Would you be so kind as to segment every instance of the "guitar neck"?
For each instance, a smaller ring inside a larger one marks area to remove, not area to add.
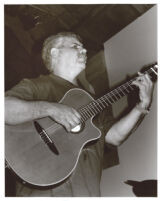
[[[92,101],[88,104],[79,109],[79,111],[82,117],[82,121],[85,121],[90,118],[94,116],[102,111],[109,106],[110,106],[116,102],[123,97],[127,95],[135,89],[134,85],[132,85],[132,82],[136,79],[136,75],[134,78],[126,82],[112,90],[101,97],[93,101]],[[156,69],[153,69],[157,67],[153,66],[151,68],[144,72],[144,74],[148,74],[151,77],[152,74],[156,74],[157,75]]]

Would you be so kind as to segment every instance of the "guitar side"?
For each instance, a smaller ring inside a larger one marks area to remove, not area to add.
[[[56,154],[52,151],[48,147],[41,138],[36,129],[33,121],[14,126],[6,125],[5,130],[6,131],[5,138],[5,152],[6,160],[9,165],[14,172],[24,181],[30,184],[38,186],[49,186],[57,184],[61,182],[71,175],[75,168],[77,164],[81,151],[86,144],[91,141],[98,139],[101,135],[99,129],[92,123],[92,119],[87,120],[81,131],[75,134],[73,133],[67,133],[65,129],[61,126],[48,117],[47,117],[36,120],[45,130],[47,134],[54,143],[59,153],[60,154]],[[60,103],[70,106],[77,109],[93,100],[93,99],[88,93],[81,89],[71,89],[65,94]]]

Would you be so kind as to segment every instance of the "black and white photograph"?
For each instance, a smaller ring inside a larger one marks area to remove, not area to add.
[[[4,162],[4,197],[108,197],[147,197],[158,197],[158,175],[157,170],[158,144],[157,121],[158,107],[157,102],[158,63],[158,3],[142,3],[138,4],[126,3],[66,3],[54,4],[54,0],[52,4],[29,4],[25,3],[19,4],[4,3],[4,101]]]

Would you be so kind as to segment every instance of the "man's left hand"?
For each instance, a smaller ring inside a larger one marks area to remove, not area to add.
[[[140,103],[143,108],[148,108],[150,105],[151,104],[154,85],[150,78],[148,74],[143,74],[139,72],[138,73],[139,76],[136,79],[136,80],[132,82],[132,84],[138,87],[139,87],[139,95],[141,103]]]

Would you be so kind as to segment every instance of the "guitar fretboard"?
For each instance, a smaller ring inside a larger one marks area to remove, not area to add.
[[[123,97],[128,94],[132,91],[134,90],[134,86],[132,83],[136,78],[136,77],[128,81],[111,91],[99,98],[93,101],[92,101],[88,104],[79,109],[79,113],[80,113],[82,118],[82,122],[83,122],[99,113],[105,109],[106,107],[110,106],[114,103],[116,102]],[[152,72],[153,73],[158,74],[156,73],[156,69],[154,70],[155,65],[154,67],[152,67],[146,71],[145,70],[144,74],[148,74],[150,77]]]

